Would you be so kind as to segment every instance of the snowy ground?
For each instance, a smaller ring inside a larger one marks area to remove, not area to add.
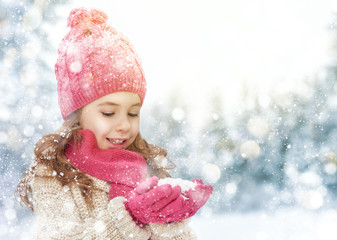
[[[207,217],[203,217],[199,215],[194,217],[191,223],[192,227],[197,235],[199,240],[337,240],[337,234],[335,230],[337,225],[337,210],[328,210],[317,212],[307,211],[300,209],[289,209],[287,210],[280,210],[274,213],[257,212],[245,213],[236,213],[220,215],[211,214]],[[10,226],[0,225],[0,239],[4,239],[27,240],[32,239],[33,225],[31,219],[26,219],[24,223]]]
[[[328,210],[320,212],[310,212],[299,209],[291,209],[289,210],[280,210],[273,214],[261,212],[255,212],[243,214],[215,215],[208,217],[197,217],[192,220],[192,226],[196,233],[197,233],[198,239],[207,240],[211,239],[212,240],[336,240],[337,238],[336,228],[337,224],[337,210]]]

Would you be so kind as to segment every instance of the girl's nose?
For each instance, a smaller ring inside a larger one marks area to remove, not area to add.
[[[116,128],[117,131],[128,131],[130,128],[130,122],[129,122],[127,117],[121,117],[118,121]]]

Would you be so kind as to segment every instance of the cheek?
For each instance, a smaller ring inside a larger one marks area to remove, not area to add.
[[[126,145],[126,148],[130,146],[135,140],[139,132],[139,125],[135,126],[131,126],[133,127],[130,129],[130,137],[129,142],[127,147]]]
[[[134,120],[131,125],[131,129],[132,135],[137,135],[139,131],[139,119],[135,120]]]
[[[85,121],[83,125],[81,123],[81,127],[91,130],[95,135],[97,137],[98,137],[103,134],[104,134],[106,128],[106,124],[103,120],[99,118],[94,118],[96,119],[87,119],[87,121]]]

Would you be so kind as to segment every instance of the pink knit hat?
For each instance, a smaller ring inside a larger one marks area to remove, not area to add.
[[[58,102],[64,119],[73,112],[101,97],[111,93],[123,91],[135,93],[139,95],[142,105],[146,92],[146,82],[139,58],[128,40],[114,29],[106,23],[107,16],[104,12],[97,10],[87,10],[83,8],[79,8],[71,11],[68,20],[68,26],[70,30],[61,42],[58,51],[59,56],[55,65],[55,72],[58,85]]]

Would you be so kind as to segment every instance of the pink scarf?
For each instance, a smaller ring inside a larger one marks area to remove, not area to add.
[[[110,192],[110,199],[111,199],[117,196],[122,196],[126,197],[129,192],[135,188],[138,184],[146,179],[147,173],[147,166],[146,162],[142,156],[136,153],[122,149],[114,149],[102,150],[98,148],[95,136],[89,129],[82,129],[81,133],[83,137],[82,143],[77,145],[71,141],[65,150],[65,155],[72,164],[80,170],[94,177],[111,183]]]

